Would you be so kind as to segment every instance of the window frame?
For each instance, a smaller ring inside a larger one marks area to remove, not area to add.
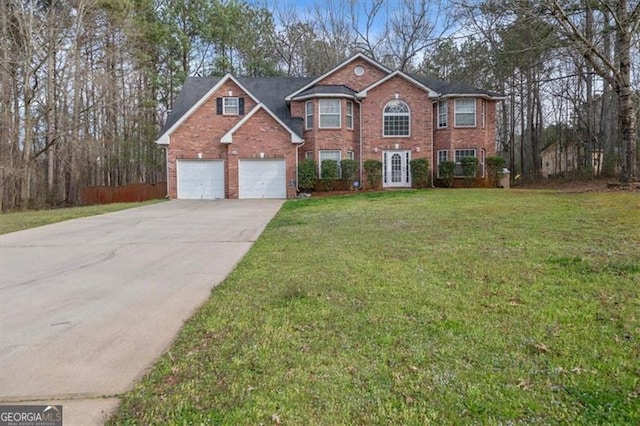
[[[449,161],[448,156],[448,150],[446,149],[442,149],[437,151],[437,177],[441,179],[440,170],[440,164],[443,162]],[[444,159],[441,158],[441,154],[444,153]]]
[[[239,97],[223,97],[222,100],[222,111],[224,116],[236,116],[240,115],[240,104]],[[227,104],[228,101],[233,101],[231,100],[235,100],[235,107],[232,107]],[[229,112],[230,107],[231,108],[235,108],[235,112]]]
[[[462,149],[454,149],[454,161],[455,165],[454,172],[454,178],[465,178],[463,170],[462,172],[461,158],[468,157],[474,157],[478,159],[480,163],[480,159],[477,156],[477,149],[473,148],[466,148]],[[473,152],[473,155],[458,155],[459,152],[463,152],[469,154],[467,153]],[[478,166],[480,166],[479,162]]]
[[[309,101],[305,102],[305,130],[312,130],[313,128],[313,101]]]
[[[340,99],[326,98],[328,99],[319,99],[318,104],[319,116],[319,120],[318,129],[341,129],[342,120],[341,113],[342,107],[341,109],[342,103]],[[338,126],[331,126],[323,125],[323,117],[337,117],[338,121]],[[323,112],[323,106],[326,106],[330,103],[336,106],[336,103],[338,107],[337,111]]]
[[[318,177],[321,178],[322,162],[325,160],[332,160],[337,161],[338,175],[336,179],[341,179],[342,175],[341,166],[342,155],[342,151],[338,149],[329,149],[325,150],[318,150]],[[338,159],[332,158],[323,158],[323,153],[338,153]]]
[[[437,104],[437,129],[443,129],[448,127],[448,102],[445,98],[444,100],[439,100]],[[442,119],[444,115],[444,124]],[[444,105],[444,108],[441,106]]]
[[[354,109],[353,102],[351,101],[347,101],[346,104],[346,123],[347,129],[353,130],[352,129],[354,128],[353,115]]]
[[[454,106],[454,127],[468,128],[477,127],[477,102],[476,98],[470,98],[459,98],[455,99]],[[473,124],[459,124],[459,115],[469,115],[473,114]],[[473,104],[473,111],[459,111],[462,107],[463,102],[467,102],[469,105]]]
[[[382,116],[383,117],[382,124],[382,133],[383,137],[388,138],[398,138],[411,137],[411,110],[409,106],[405,101],[398,99],[394,99],[384,104]],[[387,134],[387,119],[392,117],[406,117],[407,122],[406,125],[407,134]],[[407,110],[407,113],[388,112],[386,111],[389,106],[394,103],[399,103],[405,106]]]

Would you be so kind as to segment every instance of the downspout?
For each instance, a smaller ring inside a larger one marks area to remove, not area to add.
[[[296,144],[295,168],[296,186],[296,195],[300,192],[299,187],[299,172],[298,168],[299,164],[299,148],[305,144],[306,140],[303,139],[302,143]]]
[[[170,182],[169,171],[169,159],[168,150],[169,146],[167,144],[167,146],[163,148],[165,152],[165,163],[166,183],[166,189],[167,193],[166,198],[170,200],[169,189]]]
[[[431,123],[436,122],[434,127],[432,123],[431,145],[432,163],[435,158],[435,165],[437,168],[437,162],[438,158],[437,153],[434,157],[435,147],[435,129],[437,128],[439,117],[439,112],[436,108],[436,115]],[[435,167],[432,167],[431,174],[431,189],[435,189],[434,181],[435,177]],[[432,111],[433,109],[433,104],[438,105],[439,101],[441,97],[439,96],[432,104]],[[448,104],[447,107],[448,109]]]
[[[362,189],[363,185],[363,146],[362,139],[363,141],[362,132],[362,116],[363,108],[361,100],[360,102],[354,95],[354,100],[359,106],[359,137],[359,180],[360,184],[359,189]]]

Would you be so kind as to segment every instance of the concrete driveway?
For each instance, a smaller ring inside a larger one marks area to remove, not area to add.
[[[70,221],[0,236],[0,403],[63,404],[64,425],[102,424],[106,416],[118,406],[118,395],[130,389],[169,345],[183,324],[209,297],[211,289],[225,278],[244,255],[282,205],[282,200],[225,200],[221,201],[174,201],[98,216]]]

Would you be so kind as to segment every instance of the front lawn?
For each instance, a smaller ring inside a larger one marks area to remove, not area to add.
[[[213,292],[210,301],[188,322],[170,349],[137,387],[125,396],[112,424],[516,424],[639,424],[640,415],[640,198],[637,193],[564,194],[548,191],[432,190],[382,193],[287,202],[234,272]]]

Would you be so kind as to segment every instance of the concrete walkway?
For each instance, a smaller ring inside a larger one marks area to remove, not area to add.
[[[63,404],[64,426],[102,424],[118,405],[118,396],[132,387],[167,348],[183,324],[209,297],[211,289],[225,278],[244,255],[282,205],[282,200],[225,200],[221,201],[174,201],[98,216],[69,221],[0,236],[0,403]]]

